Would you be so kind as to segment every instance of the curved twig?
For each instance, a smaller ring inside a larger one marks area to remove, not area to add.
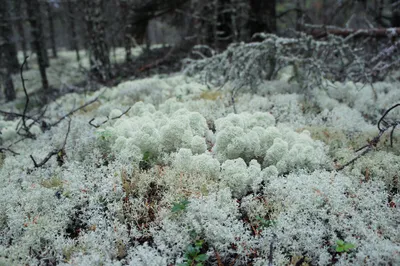
[[[96,118],[92,118],[88,123],[90,123],[88,124],[96,128],[98,128],[102,125],[109,121],[109,117],[107,115],[107,119],[99,124],[96,124],[98,125],[92,123],[95,119]],[[129,108],[120,115],[115,117],[111,118],[111,120],[115,120],[120,118],[128,112],[131,108],[130,106]]]
[[[64,154],[65,156],[65,148],[67,140],[70,130],[71,119],[69,119],[68,124],[67,132],[62,146],[60,149],[54,149],[53,151],[49,152],[47,156],[39,163],[38,164],[32,155],[29,155],[33,162],[35,167],[37,168],[41,167],[49,161],[52,156],[57,155],[61,158]],[[59,162],[59,158],[57,158],[58,160]]]
[[[387,109],[379,120],[377,124],[379,131],[378,135],[374,137],[371,141],[368,141],[368,144],[360,148],[355,151],[356,153],[362,151],[361,153],[345,164],[335,169],[338,171],[342,170],[349,165],[353,163],[362,156],[369,152],[378,145],[379,142],[383,134],[390,128],[392,128],[392,129],[389,136],[390,136],[390,142],[391,148],[393,145],[393,134],[396,127],[400,124],[400,120],[390,124],[385,119],[386,116],[395,108],[400,106],[400,102]],[[385,124],[385,127],[381,127],[383,126],[380,124]]]
[[[30,99],[29,98],[25,84],[25,80],[23,76],[23,70],[24,66],[26,63],[29,56],[26,56],[20,68],[20,74],[22,85],[24,92],[26,100],[22,116],[22,127],[25,131],[25,134],[20,134],[18,129],[18,134],[25,136],[23,135],[25,135],[30,138],[34,138],[35,136],[30,131],[30,127],[26,125],[26,120],[27,116],[26,115]]]

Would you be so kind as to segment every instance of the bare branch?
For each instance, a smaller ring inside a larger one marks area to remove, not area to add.
[[[31,133],[29,129],[30,129],[26,124],[26,115],[29,103],[29,96],[27,92],[25,84],[25,80],[23,76],[23,70],[24,66],[26,63],[29,56],[26,56],[20,68],[20,74],[22,85],[26,99],[26,100],[22,116],[22,127],[25,131],[25,134],[24,132],[23,137],[26,133],[26,136],[30,138],[34,138],[35,137],[34,134]],[[19,133],[19,129],[18,131],[18,134],[22,135],[22,134]]]
[[[107,119],[101,123],[97,125],[96,125],[92,123],[95,119],[96,118],[92,118],[88,123],[90,123],[88,124],[96,128],[100,128],[99,127],[107,122],[108,122],[109,118],[107,115]],[[112,118],[111,120],[115,120],[120,118],[128,112],[131,108],[130,106],[129,108],[120,115]]]
[[[67,140],[70,130],[71,119],[69,119],[68,124],[67,132],[62,146],[60,149],[56,149],[48,153],[48,155],[39,163],[38,164],[32,155],[29,155],[33,162],[35,167],[37,168],[41,167],[49,161],[51,157],[52,157],[55,155],[59,155],[61,153],[62,155],[65,154],[65,148]]]
[[[12,153],[14,155],[18,155],[20,154],[14,151],[9,148],[6,148],[0,147],[0,153],[3,153],[4,151],[8,151]]]
[[[356,153],[362,151],[361,153],[348,162],[341,166],[336,169],[338,171],[342,170],[349,165],[352,164],[361,157],[363,156],[375,148],[378,144],[383,134],[390,128],[392,128],[392,129],[389,136],[390,136],[390,142],[391,148],[393,145],[393,133],[395,128],[400,124],[400,120],[392,123],[388,123],[385,119],[386,116],[395,108],[400,106],[400,103],[394,105],[384,112],[384,113],[378,122],[377,126],[379,130],[379,131],[378,135],[374,137],[371,141],[368,141],[368,144],[360,148],[355,151]],[[382,124],[386,125],[383,128]]]
[[[62,117],[56,122],[52,124],[51,123],[51,127],[58,125],[60,122],[74,113],[88,106],[89,105],[93,104],[94,102],[98,101],[98,98],[104,93],[106,89],[97,96],[97,97],[81,106],[78,107],[72,110]]]
[[[309,33],[317,38],[321,38],[325,37],[330,34],[333,35],[345,37],[352,35],[356,36],[386,37],[396,36],[400,35],[400,28],[371,28],[363,29],[343,28],[331,27],[323,25],[319,25],[305,24],[304,26],[311,29]]]
[[[99,126],[101,125],[96,125],[92,123],[95,119],[96,118],[92,118],[88,123],[90,123],[88,124],[94,127],[97,128],[101,127]],[[107,120],[105,121],[108,121],[108,117]],[[104,121],[102,124],[105,123]]]

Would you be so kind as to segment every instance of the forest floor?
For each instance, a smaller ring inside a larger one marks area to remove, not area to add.
[[[285,73],[276,80],[266,81],[253,88],[244,88],[236,95],[234,108],[229,84],[222,88],[204,84],[195,77],[188,77],[179,72],[185,52],[159,47],[148,54],[133,49],[134,58],[131,64],[124,64],[123,49],[116,49],[111,61],[119,63],[115,69],[115,79],[109,84],[89,83],[86,70],[89,63],[84,55],[78,64],[73,52],[61,51],[48,70],[49,84],[57,92],[46,106],[39,105],[35,98],[40,87],[40,78],[32,56],[29,62],[31,69],[23,72],[32,107],[24,119],[0,117],[0,265],[137,265],[142,266],[191,265],[400,265],[400,180],[400,130],[381,132],[377,124],[384,111],[400,102],[399,81],[384,81],[368,84],[345,82],[331,82],[327,88],[314,88],[307,93]],[[2,105],[1,110],[22,114],[26,100],[19,75],[15,75],[14,82],[18,95],[17,101]],[[400,112],[395,108],[385,119],[386,123],[399,120]]]

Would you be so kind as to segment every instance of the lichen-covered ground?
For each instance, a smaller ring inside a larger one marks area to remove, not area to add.
[[[375,149],[340,171],[334,170],[356,156],[355,150],[365,144],[379,133],[376,124],[385,109],[400,102],[399,84],[395,82],[382,82],[371,85],[348,83],[332,83],[325,89],[315,89],[305,95],[296,84],[288,82],[287,74],[283,73],[279,80],[262,83],[255,92],[242,89],[235,99],[235,115],[228,89],[209,88],[193,79],[179,74],[125,82],[113,88],[104,88],[89,95],[67,94],[48,105],[46,116],[47,121],[56,121],[71,110],[98,96],[99,100],[71,116],[71,127],[65,148],[64,162],[60,167],[55,156],[42,167],[35,169],[30,154],[39,161],[51,151],[62,146],[68,127],[67,119],[43,134],[37,125],[30,130],[37,135],[37,139],[27,139],[11,146],[19,155],[5,151],[0,157],[0,265],[247,265],[312,265],[400,265],[400,259],[400,128],[394,131],[392,148],[389,144],[389,136],[385,134]],[[19,139],[15,129],[19,121],[0,118],[0,144],[5,147]],[[400,120],[400,113],[395,110],[390,119]]]

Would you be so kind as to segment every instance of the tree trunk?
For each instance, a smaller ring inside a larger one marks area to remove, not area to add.
[[[41,19],[41,18],[45,12],[44,11],[43,9],[44,7],[41,1],[39,0],[38,3],[37,10],[34,12],[38,12],[38,18],[40,21],[40,46],[42,50],[42,54],[44,62],[46,68],[50,66],[49,58],[48,54],[47,45],[47,39],[44,32],[45,32],[43,22]],[[33,2],[28,2],[32,5],[33,5]]]
[[[6,101],[11,101],[16,99],[16,94],[13,83],[12,78],[12,74],[9,69],[9,68],[6,67],[7,61],[8,60],[3,60],[3,56],[4,58],[6,54],[0,53],[0,69],[5,67],[5,71],[0,71],[0,81],[1,79],[4,83],[3,82],[4,88],[4,93]]]
[[[392,9],[391,26],[394,27],[400,27],[400,5],[398,4]],[[391,3],[394,4],[398,2],[398,0],[391,0]]]
[[[33,49],[36,51],[39,68],[42,81],[42,87],[44,91],[48,91],[49,87],[46,72],[46,64],[45,57],[42,45],[43,43],[42,24],[41,19],[41,15],[39,7],[39,0],[26,0],[28,19],[31,27],[32,45]]]
[[[11,9],[8,0],[4,0],[2,4],[0,4],[0,53],[3,53],[4,58],[5,62],[5,66],[10,73],[17,73],[19,70],[19,64],[17,54],[17,49],[15,44],[13,40],[13,36],[12,23],[10,13]]]
[[[55,34],[54,27],[53,14],[52,9],[52,5],[48,2],[46,2],[46,6],[48,19],[49,28],[50,36],[50,41],[51,45],[52,53],[53,58],[57,58],[57,51]]]
[[[296,31],[301,31],[302,29],[303,12],[301,0],[296,0],[296,22],[295,27]]]
[[[132,55],[131,51],[132,45],[132,38],[131,33],[132,27],[131,23],[132,19],[131,17],[132,12],[129,7],[127,0],[119,0],[121,15],[121,21],[123,28],[124,26],[123,35],[123,42],[125,50],[125,61],[129,63],[132,59]]]
[[[16,99],[16,94],[14,86],[12,79],[12,75],[8,70],[4,78],[4,93],[6,100],[7,101],[11,101]]]
[[[251,15],[250,17],[249,26],[251,35],[260,32],[274,33],[277,31],[276,16],[276,0],[263,1],[259,0],[250,0]]]
[[[27,56],[27,52],[28,48],[24,27],[24,19],[25,13],[23,7],[22,9],[23,0],[16,0],[14,5],[15,9],[19,14],[18,13],[18,17],[15,22],[17,30],[19,35],[20,40],[19,38],[20,47],[23,53],[24,58],[28,57]],[[26,70],[30,69],[27,61],[24,66],[25,66],[25,70]]]
[[[109,56],[109,49],[106,42],[105,33],[105,22],[103,14],[102,6],[103,2],[102,0],[84,0],[85,8],[85,19],[87,26],[87,32],[89,39],[89,46],[90,56],[91,70],[95,77],[104,82],[111,78],[111,66]]]
[[[67,14],[67,18],[69,25],[71,38],[70,39],[70,45],[73,50],[75,50],[76,56],[77,61],[80,61],[80,57],[79,50],[77,35],[76,31],[75,18],[74,14],[75,12],[73,5],[71,1],[67,1],[67,8],[68,12]]]

